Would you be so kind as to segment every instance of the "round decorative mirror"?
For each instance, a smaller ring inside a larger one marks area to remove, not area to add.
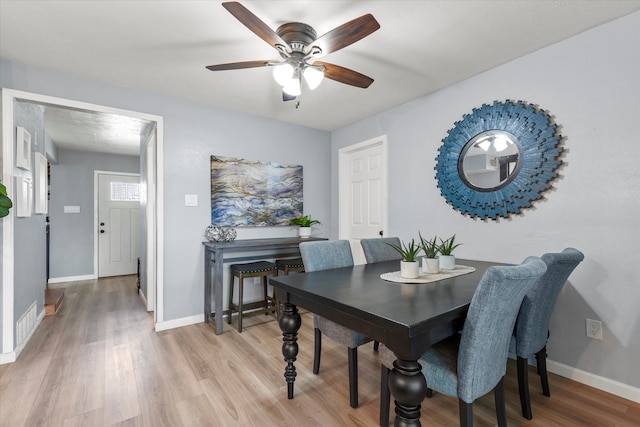
[[[441,193],[452,207],[463,214],[484,219],[502,217],[521,213],[521,209],[532,207],[532,201],[542,198],[542,194],[549,189],[553,180],[558,177],[557,170],[561,164],[562,138],[548,113],[528,103],[508,101],[483,106],[464,116],[449,132],[438,151],[436,177]]]

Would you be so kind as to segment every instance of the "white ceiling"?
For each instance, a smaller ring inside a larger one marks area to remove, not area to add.
[[[292,102],[282,102],[280,87],[273,81],[270,68],[210,72],[204,66],[221,63],[280,58],[276,51],[239,22],[216,1],[112,1],[0,0],[0,57],[126,87],[131,87],[182,98],[201,103],[325,130],[333,130],[414,99],[640,9],[640,0],[618,1],[613,0],[407,1],[240,1],[243,5],[274,29],[286,22],[297,21],[312,25],[319,35],[366,13],[371,13],[382,26],[378,31],[352,45],[321,59],[371,76],[376,81],[366,90],[326,80],[313,92],[303,92],[299,108]],[[78,130],[84,121],[67,112],[47,121],[47,132],[60,147],[75,134],[96,135],[92,130]],[[61,130],[69,120],[73,127],[71,132]]]

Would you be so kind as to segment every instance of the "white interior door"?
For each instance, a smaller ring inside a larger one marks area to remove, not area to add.
[[[340,178],[340,238],[350,240],[355,264],[362,264],[366,262],[360,243],[360,239],[386,236],[387,216],[387,178],[386,137],[383,136],[339,150]]]
[[[140,175],[124,174],[98,173],[98,277],[137,274],[137,260],[140,255]]]

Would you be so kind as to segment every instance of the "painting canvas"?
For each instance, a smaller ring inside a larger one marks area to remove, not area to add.
[[[211,159],[211,224],[219,226],[241,227],[246,226],[283,226],[288,225],[291,218],[302,215],[303,209],[303,173],[301,165],[284,165],[271,162],[254,161],[213,155]]]

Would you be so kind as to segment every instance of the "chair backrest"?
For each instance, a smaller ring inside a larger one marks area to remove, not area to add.
[[[463,329],[458,356],[458,397],[468,403],[491,391],[505,374],[509,345],[520,306],[525,295],[546,270],[546,264],[538,257],[528,257],[522,264],[515,266],[496,266],[488,268],[482,278],[472,298]]]
[[[392,247],[389,244],[395,245],[399,247],[402,243],[398,237],[388,237],[386,238],[379,238],[361,239],[360,241],[367,263],[371,263],[392,260],[401,260],[402,256]]]
[[[560,253],[547,253],[541,257],[547,266],[546,272],[529,291],[523,300],[517,319],[514,332],[516,340],[516,352],[519,357],[527,358],[541,350],[546,344],[548,338],[550,317],[560,292],[572,272],[584,258],[583,253],[573,248],[566,248]]]
[[[333,241],[322,241],[306,242],[300,243],[299,247],[305,269],[305,272],[310,272],[334,268],[353,266],[354,264],[350,244],[348,240],[335,240]]]

